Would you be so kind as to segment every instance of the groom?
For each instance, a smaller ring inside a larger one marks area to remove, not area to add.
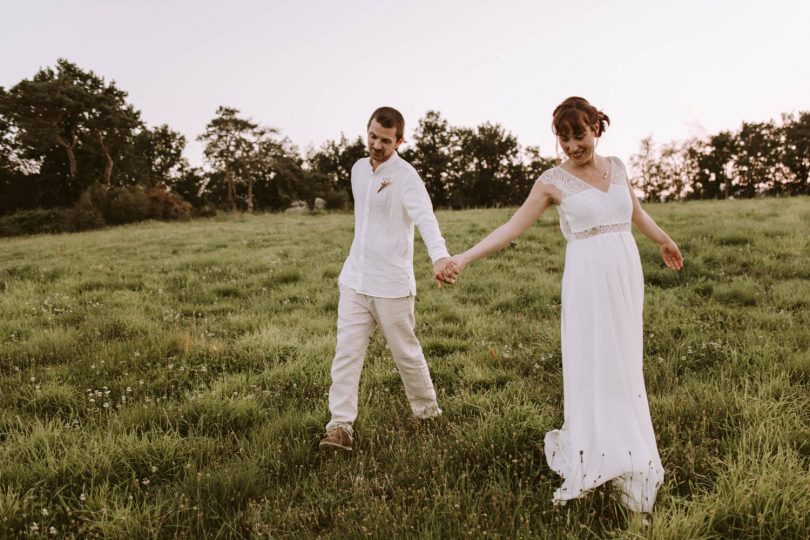
[[[353,243],[338,280],[340,292],[338,311],[336,350],[331,369],[332,383],[329,393],[330,422],[326,425],[326,436],[319,442],[321,447],[352,450],[353,424],[358,412],[358,390],[361,371],[371,335],[378,326],[382,332],[402,379],[413,414],[420,419],[441,415],[427,364],[420,344],[414,333],[414,298],[416,287],[413,266],[414,224],[418,228],[433,263],[433,271],[439,285],[453,281],[439,276],[452,275],[451,262],[426,189],[416,170],[395,152],[403,141],[404,119],[400,112],[390,107],[381,107],[371,115],[367,127],[369,157],[358,160],[351,170],[351,182],[354,199],[355,229]]]

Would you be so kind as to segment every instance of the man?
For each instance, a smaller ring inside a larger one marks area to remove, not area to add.
[[[320,442],[320,447],[352,450],[353,423],[357,415],[359,380],[369,340],[376,327],[380,328],[392,353],[414,415],[419,418],[431,418],[441,414],[427,364],[420,344],[414,333],[414,299],[416,288],[413,265],[414,224],[418,227],[433,263],[433,272],[439,285],[454,281],[450,257],[433,211],[431,201],[423,183],[415,169],[395,152],[403,141],[404,120],[398,110],[382,106],[371,115],[367,127],[369,157],[358,160],[352,168],[351,181],[355,205],[355,233],[350,252],[339,277],[340,298],[338,306],[337,343],[331,371],[332,383],[329,394],[330,421],[326,427],[326,435]]]

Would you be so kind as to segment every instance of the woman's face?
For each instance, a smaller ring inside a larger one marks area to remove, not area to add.
[[[596,131],[594,127],[585,125],[583,130],[581,125],[568,130],[562,134],[558,135],[558,141],[566,156],[577,165],[582,165],[593,159],[595,149]]]

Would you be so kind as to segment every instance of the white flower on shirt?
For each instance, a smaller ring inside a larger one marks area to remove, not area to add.
[[[378,193],[383,189],[388,186],[391,182],[390,178],[383,178],[378,188],[377,193]]]

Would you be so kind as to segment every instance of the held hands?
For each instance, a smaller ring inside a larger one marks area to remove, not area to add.
[[[666,266],[674,270],[678,271],[683,268],[683,258],[681,253],[675,242],[669,238],[660,244],[659,245],[661,255]]]
[[[434,277],[440,289],[444,284],[450,285],[454,284],[460,272],[460,270],[454,262],[455,257],[452,258],[447,257],[437,260],[433,267]]]

